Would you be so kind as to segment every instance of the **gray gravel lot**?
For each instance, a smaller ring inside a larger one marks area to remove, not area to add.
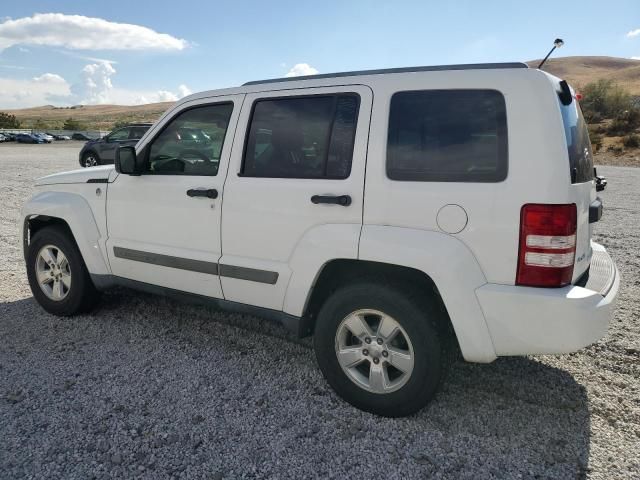
[[[603,167],[598,170],[609,178],[603,220],[595,226],[595,239],[606,245],[617,262],[624,281],[608,337],[577,354],[554,357],[503,358],[490,365],[456,364],[438,399],[420,413],[407,419],[382,419],[352,408],[330,390],[317,368],[309,340],[298,341],[278,326],[246,315],[233,315],[119,289],[106,295],[100,307],[92,314],[63,320],[47,314],[35,303],[29,290],[18,243],[19,208],[30,194],[33,177],[77,167],[78,142],[30,146],[0,143],[0,478],[311,478],[567,478],[640,478],[640,169]]]

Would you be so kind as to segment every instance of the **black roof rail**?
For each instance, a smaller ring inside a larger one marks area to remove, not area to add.
[[[466,70],[505,69],[517,69],[530,68],[526,63],[518,62],[507,62],[503,63],[490,63],[468,64],[440,65],[382,69],[366,70],[313,75],[270,79],[245,82],[243,86],[273,83],[308,80],[370,75],[437,71]]]

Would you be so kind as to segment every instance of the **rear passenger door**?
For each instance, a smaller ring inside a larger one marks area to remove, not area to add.
[[[225,299],[282,311],[287,285],[300,283],[290,279],[293,272],[292,262],[302,245],[324,238],[314,249],[334,248],[338,258],[357,258],[357,248],[362,219],[364,175],[372,97],[372,92],[367,86],[349,86],[313,88],[248,94],[244,101],[225,186],[222,222],[222,257],[220,263],[220,278]],[[305,274],[315,274],[312,258],[297,261],[297,268],[311,270]],[[340,232],[329,238],[327,231]],[[331,225],[340,225],[332,231]]]

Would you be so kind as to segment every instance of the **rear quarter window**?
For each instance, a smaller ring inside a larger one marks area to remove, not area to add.
[[[506,178],[508,169],[508,155],[506,109],[504,97],[500,92],[493,90],[433,90],[398,92],[391,98],[387,152],[387,174],[390,179],[404,181],[457,182],[500,182]]]
[[[572,101],[570,105],[564,105],[558,100],[562,116],[568,152],[570,172],[572,183],[584,183],[592,180],[594,175],[593,168],[593,159],[591,146],[587,126],[582,114],[580,106],[576,100]]]

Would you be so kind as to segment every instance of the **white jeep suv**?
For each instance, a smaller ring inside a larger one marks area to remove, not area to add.
[[[313,334],[317,360],[327,380],[341,396],[359,408],[387,416],[403,416],[419,410],[433,397],[458,349],[467,362],[492,362],[497,356],[573,352],[605,336],[620,281],[618,271],[603,247],[591,241],[591,226],[602,213],[588,135],[574,92],[564,81],[519,63],[391,69],[251,82],[240,87],[190,95],[168,110],[134,147],[121,147],[115,164],[47,176],[38,180],[35,194],[23,208],[23,242],[32,293],[47,312],[69,316],[93,307],[101,290],[117,285],[206,302],[224,308],[276,319],[302,336]]]

